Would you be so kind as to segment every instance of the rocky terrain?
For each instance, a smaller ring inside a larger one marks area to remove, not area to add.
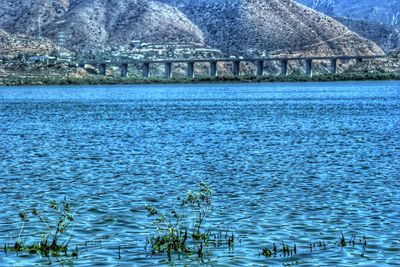
[[[359,20],[343,17],[335,17],[336,20],[344,24],[351,30],[368,39],[373,41],[381,47],[385,52],[389,52],[395,49],[400,47],[400,28],[391,27],[382,23],[375,22],[371,21]]]
[[[45,39],[41,40],[34,38],[21,34],[12,35],[0,29],[0,55],[3,59],[15,57],[22,54],[26,55],[45,54],[51,54],[56,48],[53,42]]]
[[[66,14],[55,20],[53,24],[46,27],[44,31],[47,36],[55,41],[57,34],[61,31],[65,33],[68,47],[74,49],[89,49],[102,50],[106,48],[117,48],[130,45],[133,41],[139,41],[142,43],[164,44],[175,43],[203,43],[203,39],[202,32],[184,15],[175,8],[158,2],[129,0],[124,1],[114,0],[88,0],[84,1],[78,1],[70,8]]]
[[[41,30],[44,36],[56,42],[60,39],[58,34],[62,33],[65,37],[65,46],[70,49],[75,50],[89,49],[94,50],[102,50],[127,46],[133,41],[139,41],[143,43],[156,43],[160,44],[177,43],[203,43],[202,32],[180,12],[175,8],[159,2],[143,0],[126,0],[122,1],[116,0],[23,0],[23,5],[19,5],[15,0],[5,0],[0,3],[0,27],[11,33],[21,32],[26,34],[39,35],[39,16],[41,20]]]
[[[346,73],[400,73],[400,49],[396,49],[396,50],[391,51],[385,59],[369,61],[369,60],[364,61],[361,63],[352,65],[343,72]]]
[[[81,52],[87,50],[116,50],[129,48],[133,43],[170,44],[192,44],[208,46],[219,49],[229,55],[263,55],[273,53],[277,54],[316,55],[349,54],[381,54],[382,50],[373,42],[361,37],[333,19],[289,0],[234,0],[230,1],[192,0],[164,0],[160,1],[140,0],[27,0],[21,1],[3,0],[0,4],[0,27],[12,34],[22,33],[34,36],[39,34],[39,16],[42,35],[57,43],[60,31],[65,35],[65,45],[68,49]]]
[[[381,23],[391,26],[400,26],[400,0],[336,0],[295,0],[298,2],[320,11],[331,16],[340,17],[345,17],[359,20],[370,21]]]
[[[341,24],[326,16],[297,4],[290,0],[248,0],[216,1],[202,0],[198,1],[188,0],[163,0],[168,3],[179,7],[203,32],[207,43],[222,50],[227,53],[239,55],[254,54],[262,55],[273,52],[287,54],[312,54],[327,55],[349,53],[372,54],[381,53],[380,49],[373,43],[355,34]]]
[[[298,2],[331,16],[345,25],[355,32],[368,39],[372,40],[378,44],[387,52],[400,47],[400,0],[370,0],[366,1],[352,0],[297,0]]]
[[[61,16],[67,12],[71,4],[71,0],[0,0],[0,28],[11,33],[21,33],[34,35],[38,35],[39,17],[40,19],[40,24],[45,27],[45,26],[54,22],[54,19]]]

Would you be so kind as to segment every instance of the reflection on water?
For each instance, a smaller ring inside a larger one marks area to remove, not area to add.
[[[81,265],[139,264],[148,265],[159,263],[161,258],[147,257],[144,252],[147,218],[143,206],[148,203],[166,208],[176,202],[176,198],[202,180],[209,182],[214,191],[212,221],[217,227],[233,230],[242,241],[236,245],[234,254],[215,251],[212,258],[213,264],[231,266],[267,263],[258,254],[263,247],[282,240],[296,243],[300,247],[317,240],[336,241],[342,229],[347,235],[366,235],[369,243],[364,257],[357,251],[339,249],[307,256],[304,265],[350,266],[357,264],[376,266],[400,264],[400,165],[400,87],[397,82],[367,83],[287,84],[252,84],[82,87],[39,87],[0,88],[0,245],[19,233],[18,211],[47,201],[52,198],[61,200],[67,195],[77,213],[77,225],[74,232],[74,241],[102,240],[102,245],[92,246],[71,262]],[[1,251],[0,265],[29,265],[47,263],[46,259],[35,256],[21,258]],[[122,259],[118,261],[116,247],[123,243]],[[272,264],[281,265],[285,260],[271,260]]]

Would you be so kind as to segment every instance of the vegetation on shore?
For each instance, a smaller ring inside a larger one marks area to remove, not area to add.
[[[126,78],[110,76],[99,76],[93,75],[81,78],[71,77],[42,77],[38,76],[30,77],[26,77],[12,76],[0,78],[0,85],[5,86],[38,85],[103,85],[126,84],[175,84],[198,83],[214,83],[237,82],[247,83],[254,82],[321,82],[344,81],[382,80],[400,80],[400,72],[391,73],[369,72],[363,73],[352,73],[330,74],[319,74],[309,77],[300,74],[296,74],[287,76],[277,76],[273,75],[265,76],[240,76],[236,77],[232,76],[208,77],[204,76],[205,77],[188,78],[184,77],[175,77],[168,79],[157,77],[144,78],[140,77],[130,77]]]

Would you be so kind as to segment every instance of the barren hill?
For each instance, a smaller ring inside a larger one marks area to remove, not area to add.
[[[0,27],[11,33],[22,33],[34,35],[38,35],[39,16],[41,20],[43,35],[56,41],[60,32],[64,32],[67,47],[72,49],[79,50],[83,48],[98,49],[128,45],[131,41],[138,40],[142,42],[159,43],[203,43],[202,32],[179,11],[175,8],[159,2],[143,0],[32,0],[17,1],[13,0],[3,0],[0,4]]]
[[[296,0],[299,2],[331,16],[340,17],[345,17],[360,20],[382,23],[391,26],[400,26],[400,0],[330,0]]]
[[[204,32],[207,43],[231,54],[262,54],[266,52],[280,51],[284,53],[329,55],[336,54],[378,54],[382,52],[374,43],[359,36],[332,18],[298,4],[290,0],[235,0],[231,1],[189,0],[163,0],[179,7]]]
[[[88,0],[76,1],[67,12],[45,28],[46,35],[53,39],[57,39],[57,33],[63,31],[67,37],[69,47],[82,49],[83,48],[97,49],[101,50],[107,47],[117,48],[121,46],[127,45],[136,40],[147,43],[158,43],[162,44],[175,43],[202,43],[203,39],[201,31],[179,11],[175,8],[158,2],[129,0],[122,1],[116,0]]]
[[[38,34],[39,16],[42,26],[43,35],[56,41],[60,32],[64,32],[67,48],[81,51],[85,49],[103,50],[110,48],[117,49],[128,46],[133,41],[158,44],[175,43],[187,44],[194,43],[203,43],[222,50],[228,54],[243,55],[263,55],[270,52],[292,54],[316,54],[321,55],[344,54],[379,54],[383,51],[373,42],[361,37],[333,19],[289,0],[162,0],[158,1],[146,0],[27,0],[20,1],[9,0],[2,0],[0,4],[0,27],[11,33]]]
[[[0,55],[4,57],[14,57],[20,54],[49,54],[55,50],[55,46],[51,41],[47,40],[38,40],[22,34],[12,35],[0,29]]]
[[[63,15],[69,8],[71,0],[0,0],[0,28],[10,33],[21,33],[37,35],[39,20],[40,17],[40,23],[44,26],[53,23],[54,19]]]
[[[362,36],[377,43],[384,51],[389,52],[395,49],[400,47],[400,28],[392,27],[385,24],[372,21],[360,20],[352,19],[344,17],[335,17],[335,19],[339,21],[348,27],[348,28]]]
[[[373,40],[382,47],[386,52],[396,48],[400,47],[400,0],[370,0],[366,1],[346,0],[296,0],[299,2],[333,17],[348,27],[355,32],[366,38]]]

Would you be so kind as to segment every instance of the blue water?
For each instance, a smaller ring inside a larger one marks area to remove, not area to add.
[[[145,265],[167,264],[165,256],[147,256],[144,250],[146,235],[152,232],[147,227],[151,222],[143,208],[147,203],[164,209],[176,205],[176,198],[195,186],[201,180],[207,181],[213,189],[213,206],[209,226],[234,232],[238,239],[233,254],[222,248],[209,252],[207,264],[222,266],[259,265],[281,266],[298,262],[299,266],[400,266],[400,82],[354,82],[347,83],[225,84],[134,86],[26,87],[0,87],[0,246],[14,242],[21,225],[17,212],[28,208],[46,206],[50,199],[62,200],[67,195],[76,218],[71,247],[82,246],[78,259],[51,259],[0,251],[0,266],[26,266],[61,263],[80,266]],[[333,248],[324,251],[309,253],[308,244],[321,240],[333,243],[339,239],[342,231],[349,238],[354,235],[367,237],[368,245],[364,251],[361,247]],[[297,245],[301,254],[298,258],[264,258],[259,256],[261,249],[282,241]],[[187,258],[174,264],[201,264],[194,258]],[[40,226],[34,225],[24,231],[22,235],[28,235]],[[122,245],[121,260],[117,256],[118,245]]]

